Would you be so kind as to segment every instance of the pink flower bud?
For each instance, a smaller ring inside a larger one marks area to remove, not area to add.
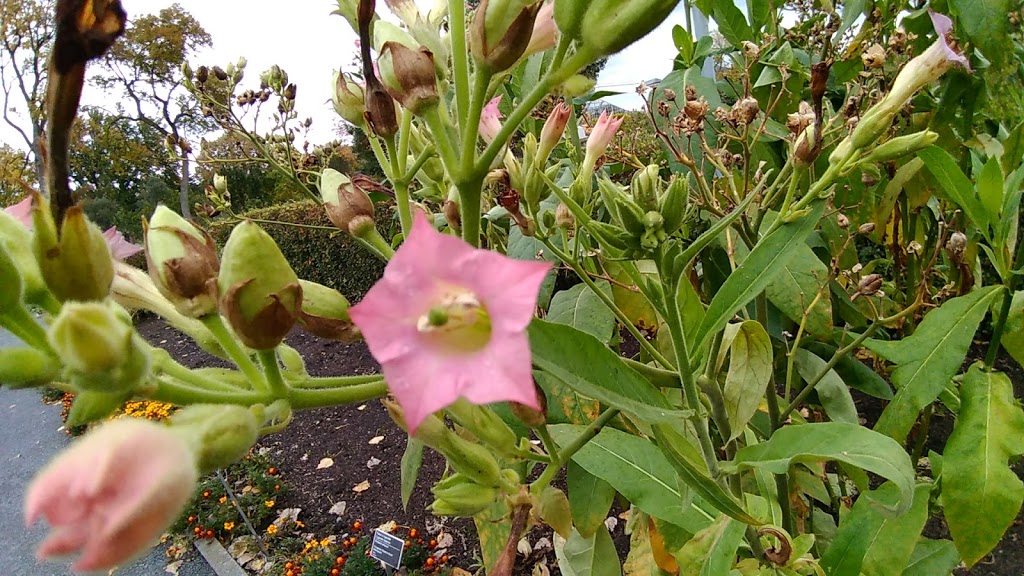
[[[105,571],[126,563],[148,550],[175,519],[189,498],[197,479],[194,457],[185,442],[164,425],[138,419],[121,419],[106,424],[88,433],[51,461],[35,478],[28,489],[24,508],[26,521],[30,525],[43,516],[53,529],[36,552],[40,558],[50,558],[76,552],[82,554],[72,567],[77,571]]]
[[[602,155],[613,140],[616,133],[623,121],[623,117],[614,118],[604,110],[593,128],[587,140],[584,165],[592,168],[596,163],[597,159]]]
[[[542,130],[539,142],[538,157],[541,162],[545,161],[553,148],[557,145],[563,134],[571,114],[571,108],[564,102],[560,102],[552,111],[545,123]]]
[[[527,57],[533,54],[547,50],[555,46],[558,38],[558,30],[554,18],[554,4],[553,1],[542,5],[536,16],[534,23],[532,35],[525,51],[522,57]]]
[[[484,108],[482,112],[479,124],[479,134],[488,144],[496,138],[501,129],[501,114],[498,107],[503,95],[499,95],[488,103]]]

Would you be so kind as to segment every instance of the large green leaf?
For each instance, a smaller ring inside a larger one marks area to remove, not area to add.
[[[748,321],[741,324],[732,341],[730,348],[730,363],[724,387],[724,397],[731,430],[730,440],[740,437],[750,419],[755,414],[771,378],[773,353],[770,338],[762,325],[755,321]]]
[[[895,396],[889,384],[876,372],[870,367],[863,363],[853,356],[847,355],[842,358],[836,363],[834,370],[850,388],[856,389],[869,395],[884,400],[890,400]],[[815,342],[807,343],[806,348],[823,359],[831,359],[837,350],[836,346]]]
[[[1003,202],[1003,196],[1004,180],[1001,166],[998,158],[994,156],[989,158],[978,177],[978,192],[981,202],[987,213],[990,222],[998,222]]]
[[[688,417],[691,411],[674,409],[662,393],[645,378],[624,364],[618,356],[594,337],[568,326],[538,320],[534,320],[528,330],[531,347],[533,363],[543,370],[551,374],[582,395],[598,400],[607,405],[627,411],[650,422],[666,422]]]
[[[946,540],[934,540],[922,538],[918,542],[907,566],[901,576],[949,576],[960,563],[960,557],[953,542]]]
[[[859,424],[857,409],[847,386],[835,370],[830,369],[814,388],[821,403],[829,417],[832,421]],[[827,363],[812,352],[802,349],[796,349],[794,364],[801,377],[807,382],[816,377],[826,367]]]
[[[727,574],[735,562],[737,550],[742,542],[745,525],[723,514],[711,525],[699,532],[675,554],[680,568],[680,576],[717,576]]]
[[[408,439],[407,446],[402,458],[400,468],[401,478],[400,487],[403,510],[407,508],[412,492],[415,487],[422,464],[423,453],[424,447],[423,443],[410,436]]]
[[[508,517],[509,509],[505,499],[497,499],[488,509],[481,512],[473,517],[479,542],[481,554],[486,571],[491,570],[502,552],[511,532],[511,524]]]
[[[792,223],[784,224],[760,241],[739,267],[734,270],[712,300],[698,331],[698,348],[715,333],[723,328],[728,321],[744,306],[755,298],[782,270],[785,265],[797,252],[796,247],[803,244],[806,237],[813,231],[821,217],[826,203],[817,201],[810,213]]]
[[[534,379],[546,394],[548,409],[548,422],[556,424],[564,423],[577,424],[587,424],[597,419],[600,415],[601,409],[600,402],[581,394],[554,376],[540,370],[534,370]]]
[[[1013,296],[1009,313],[1000,342],[1004,348],[1020,365],[1024,366],[1024,291],[1017,291]]]
[[[884,410],[874,428],[878,431],[902,442],[906,437],[917,418],[919,412],[938,398],[951,378],[958,372],[979,324],[986,314],[991,299],[1000,293],[1002,287],[990,286],[947,301],[938,308],[928,313],[912,335],[900,341],[880,341],[870,339],[864,342],[866,347],[898,365],[891,378],[898,390],[895,397]]]
[[[1024,413],[1014,397],[1012,384],[1004,373],[986,372],[979,362],[969,369],[961,386],[961,409],[944,451],[942,467],[942,501],[945,518],[954,542],[966,566],[972,566],[995,547],[1016,517],[1024,500],[1024,485],[1008,464],[1008,460],[1024,454]]]
[[[946,197],[962,208],[970,220],[979,226],[988,238],[988,227],[992,224],[987,217],[987,212],[975,193],[974,187],[959,167],[955,159],[946,151],[936,146],[930,146],[918,152],[918,156],[924,161],[926,166],[938,182]]]
[[[614,488],[605,481],[588,472],[571,459],[566,468],[566,477],[571,515],[577,530],[585,537],[590,537],[602,526],[608,514],[616,493]]]
[[[738,46],[744,41],[748,41],[753,40],[753,33],[742,12],[732,1],[719,1],[714,3],[713,8],[713,17],[718,26],[719,31],[726,40],[733,46]]]
[[[882,507],[891,508],[900,498],[899,489],[894,483],[888,482],[877,489],[861,495],[851,512],[842,519],[834,540],[821,559],[821,567],[831,576],[900,576],[909,562],[928,515],[929,485],[918,485],[914,493],[913,505],[907,513],[893,518],[881,513]]]
[[[607,529],[603,527],[589,537],[584,537],[575,531],[567,541],[556,535],[554,545],[557,560],[560,571],[563,576],[621,576],[620,563],[616,552],[614,543]]]
[[[1000,66],[1008,61],[1008,57],[1014,53],[1014,45],[1011,41],[1008,14],[1020,5],[1013,0],[950,0],[950,5],[957,15],[957,23],[966,33],[967,37],[979,47],[986,58]]]
[[[807,244],[798,244],[790,258],[782,265],[778,275],[764,288],[767,298],[789,318],[799,324],[807,310],[806,330],[811,334],[823,339],[831,339],[833,327],[831,298],[826,287],[829,277],[829,271]],[[822,291],[821,297],[817,296]]]
[[[909,456],[897,442],[872,430],[857,425],[839,422],[828,422],[788,426],[775,432],[768,441],[740,449],[732,462],[723,463],[723,471],[762,468],[777,474],[786,473],[793,464],[804,462],[815,462],[833,460],[872,472],[894,482],[900,491],[899,503],[892,509],[897,513],[904,513],[912,505],[914,485],[914,469]]]
[[[613,313],[591,289],[585,284],[581,283],[570,288],[556,293],[552,299],[548,313],[548,321],[568,325],[594,336],[603,342],[607,342],[611,336],[615,325],[615,318]],[[611,285],[607,280],[599,279],[596,283],[598,287],[604,294],[611,296]]]
[[[635,506],[650,515],[683,527],[691,532],[695,532],[706,525],[707,518],[693,516],[692,500],[685,489],[681,489],[675,470],[658,448],[649,441],[611,428],[605,428],[574,455],[573,460],[588,472],[607,482]],[[576,439],[584,427],[569,425],[548,426],[556,443],[563,446]]]

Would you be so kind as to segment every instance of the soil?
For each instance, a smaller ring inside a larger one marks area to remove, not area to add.
[[[472,521],[434,517],[427,508],[430,502],[429,487],[444,473],[444,459],[429,449],[425,451],[420,475],[407,509],[401,505],[400,464],[406,445],[406,435],[393,423],[380,403],[373,400],[367,404],[299,411],[285,430],[262,439],[259,446],[269,449],[293,490],[279,505],[302,509],[300,519],[319,537],[345,534],[356,519],[371,527],[391,521],[435,534],[442,530],[453,535],[454,541],[448,552],[454,565],[472,570],[480,559]],[[285,340],[301,353],[312,376],[365,374],[380,370],[363,342],[344,344],[325,341],[298,329]],[[956,573],[965,576],[1020,576],[1024,571],[1024,512],[1007,532],[999,548],[972,569]],[[203,352],[190,339],[153,317],[140,321],[138,331],[150,342],[160,345],[186,366],[227,366],[225,362]],[[940,408],[932,418],[925,449],[940,452],[952,430],[954,417]],[[1011,376],[1017,398],[1024,398],[1024,371],[1015,361],[1001,356],[996,367]],[[869,426],[879,417],[884,403],[853,391],[859,411]],[[551,549],[537,551],[525,562],[517,563],[517,575],[530,574],[534,563],[546,564],[553,571],[557,570]],[[924,534],[932,538],[950,538],[942,516],[931,518]],[[629,544],[621,523],[611,532],[620,556],[624,560]],[[551,536],[550,531],[536,529],[527,537],[532,544]],[[344,515],[330,514],[331,507],[339,501],[346,502]],[[974,348],[967,364],[984,355],[984,346]],[[331,458],[335,465],[325,468],[316,468],[323,458]],[[1024,480],[1024,463],[1017,462],[1013,469]],[[366,480],[370,488],[357,492],[352,489]],[[620,511],[617,505],[610,515],[617,516]]]

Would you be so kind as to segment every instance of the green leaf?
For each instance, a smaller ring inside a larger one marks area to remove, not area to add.
[[[831,420],[835,422],[859,423],[858,412],[848,388],[835,370],[830,369],[814,388],[823,407]],[[808,350],[802,349],[796,349],[794,363],[798,372],[805,382],[809,382],[819,374],[827,366],[826,362]]]
[[[979,324],[986,314],[990,301],[1002,291],[1000,286],[990,286],[947,301],[938,308],[928,313],[912,335],[896,342],[867,339],[863,345],[898,365],[891,378],[898,390],[895,397],[884,410],[874,429],[901,442],[906,438],[920,411],[937,399],[949,380],[958,372]]]
[[[505,499],[500,498],[488,509],[478,514],[473,517],[479,542],[481,554],[485,568],[488,572],[493,568],[507,541],[511,530],[511,523],[509,519],[509,509]]]
[[[659,568],[654,556],[651,539],[650,527],[654,522],[641,512],[637,510],[631,510],[630,519],[632,526],[629,549],[626,560],[622,563],[622,569],[624,576],[653,576],[658,573]],[[638,521],[633,522],[634,514]]]
[[[907,566],[901,576],[949,576],[960,563],[960,558],[953,542],[946,540],[933,540],[922,537],[918,542]]]
[[[590,473],[574,461],[570,460],[567,465],[566,476],[570,509],[576,528],[583,537],[590,537],[602,526],[608,514],[616,493],[615,489],[605,481]]]
[[[945,518],[954,542],[965,564],[970,568],[992,550],[999,542],[1007,528],[1012,524],[1024,502],[1024,484],[1008,464],[1008,460],[1024,455],[1024,413],[1014,397],[1012,384],[1004,373],[985,371],[982,364],[976,363],[968,371],[961,386],[961,409],[944,451],[942,469],[942,501]]]
[[[810,214],[792,223],[784,224],[760,241],[744,261],[729,277],[713,298],[698,331],[698,344],[695,348],[700,348],[712,335],[722,329],[729,320],[744,306],[755,298],[781,271],[784,266],[797,253],[796,246],[803,245],[806,237],[813,231],[821,217],[826,203],[817,200]]]
[[[714,2],[713,9],[713,17],[719,28],[719,31],[726,40],[733,46],[738,47],[745,40],[753,40],[753,33],[744,16],[741,10],[731,0]]]
[[[849,0],[843,3],[843,10],[842,19],[839,27],[833,36],[832,43],[838,43],[842,37],[852,26],[864,12],[865,6],[865,0]]]
[[[987,212],[976,196],[973,185],[960,169],[955,159],[946,151],[934,145],[919,151],[918,156],[924,161],[926,166],[938,182],[946,197],[963,209],[969,218],[980,227],[985,236],[989,238],[988,228],[991,224],[987,217]]]
[[[737,551],[742,542],[745,525],[723,514],[711,525],[700,531],[675,554],[680,568],[680,576],[715,576],[727,574],[734,564]]]
[[[604,342],[609,340],[615,326],[615,318],[613,313],[591,289],[585,284],[581,283],[570,288],[556,293],[552,299],[548,315],[548,321],[568,325],[594,336]],[[611,285],[607,280],[600,279],[595,282],[600,290],[607,295],[611,296]]]
[[[773,85],[783,80],[782,74],[778,67],[767,63],[762,69],[753,87],[754,88],[759,88],[763,86]]]
[[[755,321],[746,321],[741,324],[730,346],[730,363],[723,391],[731,430],[729,441],[740,436],[750,419],[756,411],[771,379],[773,354],[770,338],[761,324]]]
[[[1014,128],[1003,142],[1004,151],[1001,158],[1002,167],[1005,174],[1009,174],[1014,172],[1024,161],[1024,121]]]
[[[721,512],[746,524],[757,525],[763,524],[746,512],[742,506],[716,482],[707,475],[706,467],[699,467],[685,456],[685,451],[692,447],[684,437],[667,426],[659,424],[653,427],[655,436],[663,453],[674,467],[681,480],[706,502]]]
[[[899,576],[909,562],[928,515],[929,485],[925,484],[918,485],[914,491],[913,505],[908,512],[896,517],[888,517],[880,510],[893,507],[900,498],[899,489],[895,484],[888,482],[877,489],[860,496],[849,514],[843,517],[833,542],[822,557],[820,566],[831,576]]]
[[[574,531],[568,541],[556,536],[554,546],[559,568],[563,576],[621,576],[620,563],[611,537],[607,529],[603,527],[587,538]]]
[[[886,381],[874,370],[851,355],[847,355],[838,361],[834,369],[848,387],[858,390],[873,397],[885,400],[891,400],[894,396],[892,389]],[[826,360],[830,359],[838,349],[834,346],[817,342],[812,342],[805,345],[807,349]]]
[[[775,432],[768,441],[740,449],[732,462],[723,463],[723,471],[761,468],[777,474],[786,473],[793,464],[833,460],[872,472],[894,482],[900,491],[899,503],[893,509],[898,514],[905,512],[912,505],[914,485],[914,469],[909,456],[897,442],[872,430],[857,425],[838,422],[819,423],[787,426]]]
[[[957,15],[956,22],[966,33],[967,37],[979,47],[986,58],[994,63],[999,67],[1008,61],[1008,56],[1014,54],[1014,45],[1010,39],[1009,21],[1006,15],[1020,6],[1012,0],[950,0],[949,4]]]
[[[688,63],[692,62],[694,55],[694,51],[695,45],[690,32],[678,24],[672,28],[672,37],[675,45],[684,61]]]
[[[998,222],[1003,202],[1003,196],[1004,180],[998,157],[990,157],[984,166],[978,178],[978,192],[981,202],[987,213],[990,222]]]
[[[1020,365],[1024,366],[1024,291],[1016,291],[1013,296],[1009,312],[1002,336],[1000,341],[1003,347]]]
[[[534,370],[534,379],[546,394],[548,406],[548,419],[549,423],[587,424],[595,420],[600,415],[601,409],[600,402],[582,395],[551,374],[538,370]]]
[[[810,308],[805,326],[807,331],[818,338],[831,339],[833,328],[831,297],[826,287],[829,280],[829,271],[807,244],[797,244],[794,249],[794,254],[782,265],[779,273],[765,288],[766,297],[788,317],[798,324],[802,321],[806,310]]]
[[[773,0],[747,0],[747,12],[750,16],[751,25],[754,30],[759,30],[763,28],[769,23],[771,14],[773,10]]]
[[[650,422],[666,422],[689,417],[691,411],[674,409],[662,393],[645,378],[624,364],[617,355],[592,336],[568,326],[538,320],[534,320],[528,328],[533,364],[554,376],[582,395],[598,400],[607,405],[624,410]]]
[[[572,459],[588,472],[607,482],[635,506],[650,515],[680,526],[694,533],[705,526],[700,517],[696,523],[691,511],[692,503],[686,491],[681,489],[674,469],[659,449],[649,441],[612,428],[605,428],[577,452]],[[569,425],[548,426],[552,436],[559,445],[564,446],[576,439],[584,427]]]
[[[401,495],[403,510],[407,509],[408,503],[417,481],[418,475],[422,465],[423,451],[424,447],[423,443],[409,436],[406,449],[401,460],[400,473],[401,471]]]

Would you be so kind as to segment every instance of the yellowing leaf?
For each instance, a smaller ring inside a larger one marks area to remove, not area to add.
[[[372,438],[367,442],[371,445],[376,445],[378,444],[386,438],[383,436],[376,436]]]
[[[328,457],[324,457],[326,458],[321,459],[317,466],[317,469],[323,469],[328,468],[334,465],[334,460]]]
[[[364,480],[364,481],[354,486],[352,490],[357,493],[362,493],[370,488],[370,484],[368,480]]]

